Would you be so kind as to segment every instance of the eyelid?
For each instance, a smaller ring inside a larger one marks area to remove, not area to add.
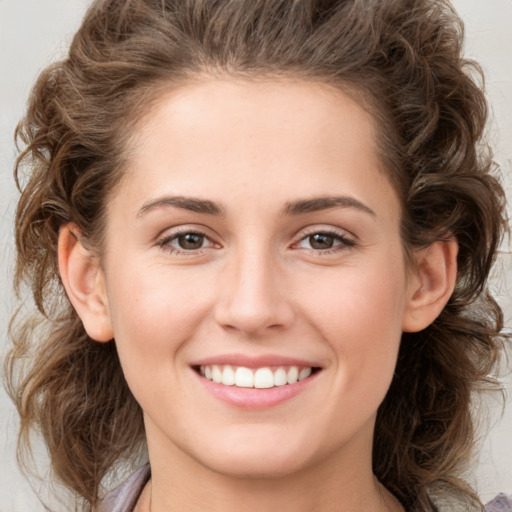
[[[315,225],[305,228],[298,233],[296,240],[292,245],[293,247],[321,255],[324,255],[345,250],[357,245],[357,238],[352,234],[343,229],[330,226]],[[304,240],[316,234],[322,234],[334,237],[341,242],[337,245],[329,249],[316,249],[298,248],[297,245]]]
[[[308,226],[300,230],[296,237],[298,241],[306,237],[315,234],[320,233],[333,235],[344,239],[353,241],[355,243],[357,239],[356,235],[355,235],[346,229],[330,225],[320,224]]]
[[[357,245],[357,237],[351,233],[344,229],[325,225],[313,225],[302,229],[295,237],[295,241],[291,244],[291,248],[301,250],[308,251],[312,253],[325,255],[331,253],[343,251]],[[156,245],[172,254],[196,255],[212,247],[218,248],[222,245],[215,241],[215,237],[210,234],[211,230],[203,226],[195,224],[189,225],[181,225],[163,230],[164,234],[157,237],[155,244]],[[316,234],[322,234],[331,236],[337,239],[340,243],[329,249],[310,249],[297,247],[300,242]],[[171,246],[170,242],[180,236],[187,234],[196,234],[204,237],[211,243],[206,247],[202,247],[198,249],[181,249]]]
[[[197,225],[181,225],[176,227],[165,230],[163,235],[158,236],[155,245],[172,254],[181,255],[196,255],[211,247],[221,247],[208,232],[210,230]],[[181,249],[171,246],[170,242],[185,234],[194,234],[202,236],[210,242],[210,246],[197,249]]]

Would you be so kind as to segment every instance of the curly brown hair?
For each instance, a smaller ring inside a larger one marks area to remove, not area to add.
[[[471,506],[481,504],[460,476],[467,467],[476,435],[471,409],[475,392],[496,384],[491,378],[503,347],[502,312],[487,290],[487,279],[506,226],[503,190],[494,176],[490,151],[481,143],[488,112],[477,65],[462,56],[463,26],[447,0],[98,0],[93,3],[71,45],[67,58],[42,71],[31,95],[27,113],[16,130],[22,149],[14,171],[21,193],[16,214],[17,261],[15,283],[18,294],[24,282],[30,285],[38,312],[29,318],[14,315],[11,332],[14,344],[6,364],[8,388],[21,416],[19,454],[29,446],[29,432],[37,426],[48,446],[54,474],[80,498],[85,511],[97,504],[105,475],[134,457],[144,444],[142,414],[123,377],[114,342],[96,344],[88,336],[62,289],[57,264],[57,242],[60,227],[71,222],[77,225],[90,245],[101,253],[107,199],[121,178],[129,135],[164,89],[218,73],[247,78],[286,76],[333,84],[352,95],[377,121],[382,157],[403,204],[402,233],[405,248],[410,252],[451,236],[459,242],[458,277],[455,291],[440,316],[423,332],[404,333],[393,383],[379,410],[375,431],[373,465],[376,476],[410,510],[435,510],[435,497],[455,496]]]

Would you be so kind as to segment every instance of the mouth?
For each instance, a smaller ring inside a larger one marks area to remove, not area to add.
[[[320,371],[321,367],[312,367],[291,365],[289,366],[265,366],[257,368],[251,368],[226,364],[209,364],[194,366],[193,368],[200,376],[212,382],[225,386],[237,388],[244,388],[267,389],[292,385],[305,380],[309,378]]]

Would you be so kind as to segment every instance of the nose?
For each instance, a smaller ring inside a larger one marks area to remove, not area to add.
[[[215,318],[217,323],[225,329],[237,331],[248,338],[256,338],[287,328],[293,323],[295,314],[285,282],[284,272],[272,256],[269,250],[260,249],[258,250],[248,250],[241,254],[233,257],[222,273],[218,294],[219,299],[215,309]]]

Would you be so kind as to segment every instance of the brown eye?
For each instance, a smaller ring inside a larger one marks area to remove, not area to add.
[[[202,248],[204,242],[205,236],[200,234],[194,233],[186,233],[177,237],[176,241],[179,248],[186,250],[196,250]]]
[[[298,242],[297,247],[311,251],[314,251],[318,253],[329,253],[335,251],[339,251],[354,246],[355,242],[351,239],[346,237],[341,233],[325,231],[326,232],[321,231],[307,235]]]
[[[194,255],[205,249],[215,247],[215,245],[209,237],[201,232],[185,231],[181,233],[176,233],[165,238],[158,242],[159,247],[172,254]]]
[[[328,234],[318,233],[308,237],[310,247],[317,250],[323,250],[333,248],[335,240],[333,236]]]

